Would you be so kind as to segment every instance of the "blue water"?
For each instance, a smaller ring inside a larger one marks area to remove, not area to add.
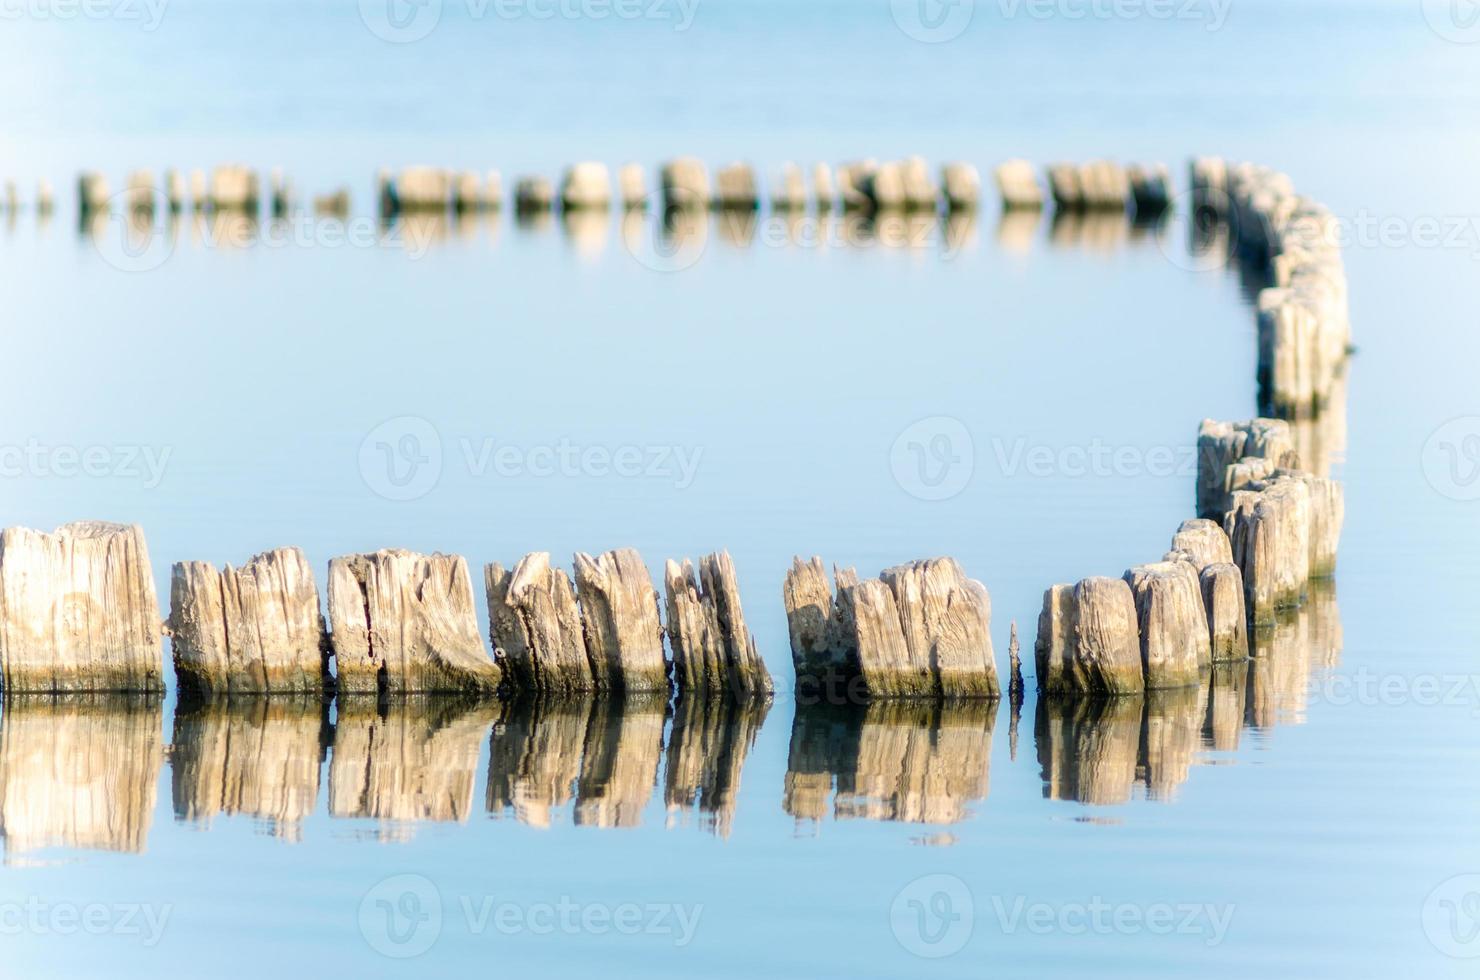
[[[480,563],[633,545],[650,563],[729,548],[758,646],[784,689],[766,716],[678,726],[662,711],[580,707],[544,719],[502,709],[415,706],[377,718],[304,708],[203,718],[163,705],[8,706],[0,722],[0,914],[6,975],[155,975],[188,962],[213,975],[603,970],[615,975],[1208,975],[1465,975],[1480,915],[1476,840],[1478,503],[1464,500],[1474,474],[1436,466],[1434,434],[1459,444],[1478,429],[1476,312],[1478,47],[1445,41],[1418,4],[1234,3],[1217,31],[1207,19],[1040,19],[979,0],[959,38],[922,44],[900,29],[888,3],[702,2],[686,31],[668,21],[502,18],[445,0],[437,27],[414,44],[377,39],[354,4],[171,2],[159,23],[11,17],[0,28],[0,178],[59,189],[49,222],[26,210],[0,223],[6,345],[0,444],[43,454],[4,473],[4,523],[48,528],[83,517],[142,524],[162,595],[174,560],[234,561],[291,543],[313,560],[388,546],[457,552]],[[661,259],[652,224],[523,228],[507,213],[420,239],[373,225],[373,173],[415,163],[552,176],[574,159],[656,163],[679,152],[758,166],[918,154],[991,167],[1004,158],[1167,160],[1210,152],[1277,165],[1347,222],[1355,357],[1331,467],[1346,485],[1347,520],[1336,587],[1270,657],[1215,729],[1201,704],[1152,704],[1145,715],[1061,719],[1029,695],[1011,738],[1012,714],[824,716],[794,706],[780,583],[792,555],[818,555],[868,574],[911,557],[951,553],[991,590],[1000,665],[1014,620],[1029,652],[1043,587],[1156,559],[1193,503],[1186,461],[1199,419],[1255,413],[1253,312],[1235,270],[1189,263],[1184,213],[1159,230],[1004,228],[990,205],[970,228],[929,228],[899,244],[763,219],[749,241],[718,224],[677,261]],[[231,248],[186,217],[126,272],[111,225],[101,244],[78,234],[71,189],[77,169],[205,168],[226,160],[286,169],[304,196],[348,186],[360,245],[342,245],[321,222]],[[947,432],[970,458],[954,497],[930,501],[897,440]],[[373,444],[411,433],[441,466],[399,500]],[[590,462],[540,475],[562,448],[639,453],[644,473],[623,477]],[[97,935],[13,917],[105,905]],[[1129,463],[1081,475],[1065,462],[1101,446]],[[101,476],[76,473],[56,451],[100,449]],[[1146,914],[1194,912],[1189,931],[1151,929]],[[1121,927],[1078,927],[1101,901],[1124,916]],[[431,946],[405,960],[384,922]],[[643,919],[632,936],[601,922],[621,909]],[[714,806],[675,802],[701,783]],[[513,472],[491,464],[501,446],[517,450]],[[710,776],[680,780],[697,754]]]

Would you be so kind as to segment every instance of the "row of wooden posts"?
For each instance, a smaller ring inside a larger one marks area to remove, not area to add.
[[[1303,469],[1289,421],[1261,417],[1247,422],[1203,421],[1198,434],[1197,517],[1180,525],[1162,561],[1129,569],[1122,578],[1093,577],[1046,590],[1034,654],[1040,688],[1049,692],[1120,694],[1184,686],[1213,664],[1246,659],[1249,649],[1247,628],[1268,629],[1281,614],[1304,603],[1311,581],[1334,576],[1345,506],[1341,484]],[[1259,295],[1260,383],[1272,385],[1260,400],[1281,413],[1303,418],[1324,408],[1321,397],[1344,368],[1349,343],[1345,277],[1329,210],[1296,194],[1287,176],[1259,167],[1204,158],[1192,162],[1194,206],[1218,212],[1232,226],[1235,247],[1253,261],[1267,265],[1275,284]]]
[[[169,633],[181,687],[209,694],[341,691],[349,695],[453,691],[479,693],[682,692],[744,699],[769,697],[774,686],[744,620],[733,562],[723,553],[665,566],[666,624],[647,567],[632,549],[575,557],[575,583],[542,552],[484,570],[493,659],[479,636],[471,576],[462,557],[389,550],[330,561],[327,622],[308,563],[296,548],[267,552],[237,569],[190,561],[173,567],[170,619],[162,628],[143,533],[136,527],[85,521],[45,533],[15,527],[0,533],[0,671],[5,691],[161,690],[160,633]],[[1288,423],[1275,418],[1239,423],[1203,421],[1198,441],[1197,517],[1180,526],[1163,561],[1130,569],[1121,579],[1091,578],[1046,590],[1035,649],[1039,688],[1050,693],[1124,694],[1192,685],[1211,664],[1248,657],[1248,628],[1263,629],[1304,600],[1309,581],[1333,574],[1344,509],[1340,484],[1302,469]],[[783,587],[797,685],[842,683],[849,697],[996,698],[1000,693],[990,632],[991,597],[949,557],[916,561],[862,581],[852,569],[836,570],[832,589],[821,559],[795,560]],[[1339,369],[1346,350],[1345,280],[1326,209],[1294,194],[1287,177],[1262,168],[1200,158],[1191,165],[1195,205],[1227,213],[1241,251],[1270,265],[1276,285],[1259,296],[1261,364],[1298,364],[1304,378]],[[1050,168],[1050,184],[1059,207],[1102,207],[1115,200],[1125,172],[1098,162],[1079,168]],[[1009,164],[997,179],[1017,206],[1031,206],[1032,168]],[[665,167],[663,184],[708,192],[701,165]],[[212,185],[245,196],[255,184],[249,174]],[[894,186],[875,168],[846,186]],[[440,200],[440,183],[433,179],[413,200]],[[1309,346],[1332,357],[1313,363]],[[737,186],[722,173],[718,187]],[[1013,681],[1018,685],[1014,630]]]
[[[605,163],[586,161],[567,167],[558,184],[543,176],[520,176],[512,187],[512,206],[519,212],[646,209],[651,202],[675,210],[758,210],[764,195],[754,167],[744,163],[729,164],[712,172],[701,160],[685,156],[662,164],[656,191],[650,191],[645,168],[633,162],[619,167],[614,177]],[[968,162],[945,163],[935,173],[924,159],[912,157],[898,161],[866,160],[839,165],[815,164],[808,173],[795,163],[784,164],[766,199],[775,212],[828,211],[974,211],[982,200],[982,181],[978,169]],[[1043,209],[1048,201],[1064,211],[1135,211],[1138,215],[1159,214],[1171,205],[1171,182],[1165,165],[1120,165],[1109,161],[1049,166],[1042,180],[1030,162],[1014,159],[999,165],[992,174],[1004,210]],[[233,164],[216,167],[212,172],[167,170],[159,181],[151,170],[135,170],[125,177],[120,205],[135,213],[151,213],[161,204],[175,213],[187,208],[260,214],[264,201],[273,216],[284,217],[295,205],[295,192],[288,177],[278,168],[268,174],[265,193],[258,173],[248,166]],[[403,213],[490,211],[501,208],[504,200],[503,179],[497,170],[483,174],[417,166],[377,173],[377,210],[387,220]],[[90,170],[78,175],[78,209],[84,216],[110,212],[114,202],[113,189],[105,175]],[[345,215],[351,208],[348,188],[313,197],[312,208],[319,213]],[[37,208],[49,212],[53,202],[49,183],[38,187]],[[5,184],[11,208],[17,206],[14,182]]]

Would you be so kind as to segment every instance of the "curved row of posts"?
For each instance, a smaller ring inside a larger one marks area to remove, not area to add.
[[[490,564],[484,574],[493,657],[479,635],[472,578],[462,557],[389,550],[331,560],[326,617],[308,563],[296,548],[266,552],[238,569],[184,561],[173,568],[169,621],[161,625],[143,534],[138,528],[85,521],[48,534],[15,527],[0,534],[0,676],[5,691],[162,691],[161,634],[169,634],[181,688],[205,695],[323,693],[394,695],[442,692],[553,695],[589,693],[726,695],[737,701],[769,697],[774,686],[743,619],[735,569],[726,553],[666,567],[664,605],[639,555],[629,550],[576,556],[574,583],[543,554],[528,555],[511,569]],[[1129,570],[1122,579],[1093,578],[1047,590],[1035,645],[1038,684],[1049,693],[1128,694],[1193,685],[1210,666],[1247,657],[1249,628],[1267,628],[1305,597],[1309,583],[1333,573],[1342,518],[1341,486],[1302,467],[1288,422],[1261,418],[1242,424],[1205,421],[1199,436],[1198,517],[1179,527],[1163,560]],[[794,562],[783,587],[798,691],[824,690],[852,702],[896,698],[996,699],[1000,691],[990,633],[990,596],[949,557],[886,569],[876,580],[839,569],[832,589],[820,559]],[[1191,165],[1194,206],[1230,224],[1241,255],[1270,269],[1274,284],[1259,296],[1261,398],[1278,412],[1303,417],[1322,410],[1348,349],[1346,286],[1329,211],[1294,194],[1287,177],[1262,168],[1203,159]],[[1047,187],[1058,209],[1164,208],[1170,199],[1166,170],[1097,163],[1049,167]],[[873,206],[934,207],[937,192],[922,161],[840,167],[837,193]],[[662,170],[665,200],[757,207],[754,177],[742,168],[722,169],[712,185],[701,162],[680,159]],[[382,183],[394,208],[447,206],[460,181],[423,167]],[[610,199],[604,167],[580,165],[569,173],[560,194],[563,207],[607,206]],[[206,188],[215,207],[250,206],[258,200],[256,177],[247,167],[219,168]],[[1031,165],[1012,160],[995,174],[1006,205],[1041,208],[1046,198]],[[942,181],[954,201],[975,201],[975,171],[947,166]],[[79,181],[84,200],[102,193],[98,177]],[[642,184],[629,169],[618,180],[630,190]]]
[[[376,211],[387,221],[403,214],[466,213],[499,210],[507,203],[522,215],[551,211],[644,210],[656,204],[667,210],[757,211],[766,203],[773,212],[924,212],[976,210],[983,199],[982,177],[975,164],[948,161],[935,170],[919,156],[896,161],[863,160],[834,166],[817,162],[807,174],[795,163],[784,164],[766,192],[753,166],[736,162],[713,170],[698,158],[682,157],[661,164],[654,188],[643,165],[628,162],[613,174],[604,162],[586,161],[567,167],[557,184],[541,174],[517,177],[507,197],[499,170],[477,173],[421,165],[376,174]],[[83,217],[112,211],[115,204],[132,213],[211,211],[284,217],[302,204],[290,178],[280,168],[270,171],[265,182],[256,170],[236,163],[205,170],[166,170],[160,179],[150,169],[128,172],[119,191],[98,171],[85,171],[77,177],[77,208]],[[1031,163],[1014,159],[999,165],[992,175],[1004,210],[1042,209],[1049,199],[1061,211],[1133,210],[1142,217],[1162,213],[1172,204],[1169,170],[1162,164],[1122,166],[1109,161],[1050,165],[1042,182]],[[307,203],[318,214],[345,217],[352,208],[348,187],[312,196]],[[42,213],[52,211],[55,197],[49,181],[38,184],[34,205]],[[0,208],[15,211],[20,207],[15,181],[6,181]]]
[[[1186,687],[1217,664],[1243,661],[1250,655],[1247,629],[1266,630],[1306,601],[1313,584],[1334,575],[1345,506],[1341,484],[1303,468],[1290,420],[1259,418],[1245,422],[1203,421],[1198,434],[1197,517],[1180,525],[1163,560],[1128,570],[1122,578],[1093,577],[1046,590],[1034,652],[1040,689],[1050,694],[1123,695]],[[1194,206],[1231,225],[1234,249],[1273,280],[1258,296],[1260,405],[1273,414],[1305,419],[1320,414],[1343,373],[1350,342],[1346,281],[1329,210],[1296,194],[1287,176],[1262,167],[1201,158],[1190,167]]]

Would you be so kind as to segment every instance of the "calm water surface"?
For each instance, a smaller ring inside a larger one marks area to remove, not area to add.
[[[729,548],[761,652],[786,689],[766,712],[642,704],[232,704],[214,708],[112,699],[7,702],[0,717],[0,907],[109,910],[98,932],[5,920],[5,974],[156,976],[188,962],[208,974],[598,971],[617,976],[898,975],[1465,975],[1480,914],[1480,870],[1480,687],[1474,687],[1480,515],[1463,453],[1448,471],[1438,443],[1480,436],[1475,298],[1480,53],[1432,31],[1419,4],[1232,4],[1226,22],[1011,18],[982,2],[960,38],[924,45],[897,28],[888,3],[703,2],[685,32],[668,23],[474,18],[460,3],[419,43],[385,44],[346,3],[233,5],[177,0],[153,32],[121,22],[8,20],[0,34],[0,77],[13,95],[0,110],[0,176],[62,188],[50,222],[22,212],[0,228],[6,347],[0,443],[110,452],[102,475],[69,475],[53,456],[5,474],[3,523],[45,527],[88,516],[143,524],[162,595],[174,560],[240,561],[265,548],[295,543],[314,560],[386,546],[458,552],[474,563],[634,545],[650,563]],[[1118,706],[1038,704],[993,707],[829,709],[794,704],[780,582],[792,556],[817,554],[868,573],[910,558],[950,553],[991,589],[999,664],[1014,620],[1029,652],[1043,587],[1156,559],[1192,506],[1190,452],[1199,419],[1255,414],[1251,290],[1234,270],[1190,256],[1185,212],[1158,228],[1003,223],[992,206],[972,222],[898,229],[712,225],[671,256],[653,222],[523,226],[508,214],[445,227],[379,230],[369,221],[374,170],[421,162],[553,176],[572,159],[656,162],[679,152],[758,165],[915,153],[991,166],[1008,156],[1168,160],[1208,151],[1275,164],[1348,222],[1355,357],[1343,407],[1319,433],[1348,497],[1339,576],[1248,665],[1213,675],[1204,691]],[[70,191],[76,169],[203,168],[228,159],[286,168],[305,195],[349,186],[359,244],[345,244],[317,223],[257,227],[236,244],[188,216],[138,255],[120,251],[122,226],[80,237]],[[944,432],[959,493],[934,501],[931,437]],[[644,462],[628,477],[590,462],[626,449]],[[1167,906],[1187,928],[1152,928],[1144,917]]]

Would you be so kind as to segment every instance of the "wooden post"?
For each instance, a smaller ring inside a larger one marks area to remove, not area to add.
[[[660,179],[665,208],[683,210],[708,208],[711,203],[710,187],[707,169],[701,161],[690,156],[669,161],[661,168]]]
[[[647,206],[646,178],[642,166],[635,163],[629,163],[622,166],[618,173],[618,186],[623,209],[630,212],[645,210]]]
[[[536,552],[522,558],[510,573],[496,562],[485,567],[485,581],[491,636],[497,659],[515,690],[540,695],[565,695],[596,690],[596,680],[587,657],[579,609],[570,580],[563,570],[551,567],[549,553]]]
[[[734,163],[716,171],[712,206],[721,210],[753,211],[758,208],[759,195],[755,173],[748,164]]]
[[[885,569],[880,579],[891,588],[906,642],[910,672],[921,671],[932,678],[936,692],[947,698],[999,697],[1000,693],[990,632],[991,601],[983,584],[967,578],[953,558],[936,558]],[[866,656],[866,648],[860,646],[861,656]]]
[[[1072,674],[1075,690],[1079,693],[1114,695],[1140,694],[1146,687],[1138,631],[1137,606],[1130,587],[1124,580],[1104,577],[1091,577],[1080,581],[1074,588],[1074,619],[1076,638]]]
[[[1173,551],[1186,552],[1192,559],[1198,571],[1212,564],[1232,562],[1231,544],[1227,534],[1219,523],[1205,519],[1192,519],[1183,522],[1173,537],[1171,547]]]
[[[175,667],[180,687],[206,697],[230,694],[313,694],[323,692],[328,673],[324,621],[311,568],[299,548],[282,548],[255,556],[239,570],[228,565],[219,573],[210,562],[177,562],[172,571],[170,630]]]
[[[981,191],[981,180],[979,172],[974,165],[962,162],[953,162],[943,165],[941,171],[941,186],[947,210],[956,211],[973,211],[979,206]]]
[[[553,186],[549,180],[542,176],[525,176],[517,180],[514,193],[516,213],[527,216],[548,212],[553,208],[555,195]]]
[[[5,692],[118,691],[163,691],[160,612],[142,528],[96,521],[66,524],[50,534],[14,526],[0,533],[0,674]]]
[[[1231,539],[1234,560],[1242,572],[1249,616],[1255,626],[1273,625],[1278,610],[1296,607],[1303,600],[1309,575],[1311,549],[1309,542],[1311,506],[1309,486],[1299,480],[1277,480],[1270,483],[1257,483],[1234,494],[1234,503],[1224,522]]]
[[[805,210],[807,198],[806,185],[801,169],[794,162],[788,162],[783,165],[780,175],[773,188],[771,195],[771,209],[779,213],[799,213]]]
[[[663,652],[663,635],[657,593],[640,555],[631,548],[608,552],[594,558],[582,552],[575,556],[575,583],[585,629],[586,648],[598,689],[638,693],[668,691],[668,665]]]
[[[1281,420],[1260,418],[1244,422],[1226,422],[1204,419],[1199,428],[1197,447],[1198,466],[1197,489],[1198,517],[1219,521],[1223,520],[1232,503],[1231,492],[1228,488],[1228,467],[1250,457],[1268,460],[1275,466],[1288,465],[1293,455],[1294,444],[1289,424]]]
[[[1239,661],[1248,658],[1247,620],[1243,579],[1238,566],[1227,561],[1205,565],[1200,572],[1200,587],[1208,623],[1212,663]]]
[[[460,556],[420,554],[396,549],[336,558],[330,562],[328,599],[331,640],[340,691],[349,694],[390,694],[454,692],[492,695],[500,685],[501,669],[487,656],[478,630],[472,586],[466,562]]]
[[[1135,596],[1146,690],[1186,687],[1197,684],[1200,669],[1211,666],[1210,632],[1197,572],[1190,563],[1178,561],[1139,566],[1126,572],[1125,579]]]
[[[562,208],[567,211],[588,209],[595,210],[607,210],[610,206],[612,193],[610,175],[605,164],[598,162],[579,162],[568,168],[563,178],[560,195]]]
[[[726,551],[705,556],[700,563],[702,590],[691,562],[686,559],[681,565],[669,559],[665,568],[668,636],[673,655],[674,679],[681,695],[688,690],[698,696],[717,697],[727,693],[736,700],[769,697],[773,691],[772,679],[756,649],[754,637],[745,625],[733,562]]]

